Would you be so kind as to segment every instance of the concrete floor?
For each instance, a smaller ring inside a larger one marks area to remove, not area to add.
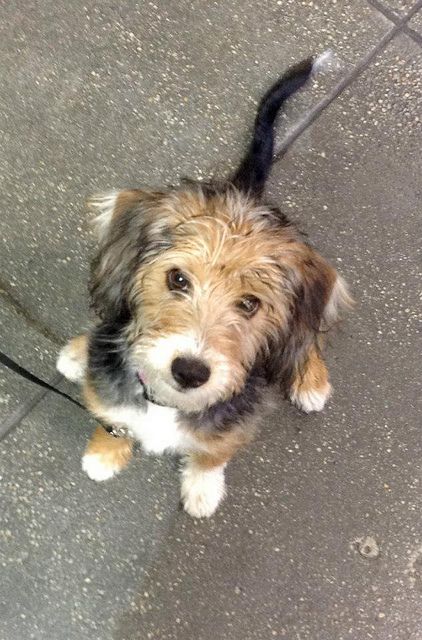
[[[409,0],[361,0],[313,3],[303,0],[208,2],[204,0],[150,3],[48,0],[44,2],[11,1],[0,8],[1,91],[0,96],[1,293],[0,348],[41,377],[53,379],[56,350],[70,336],[89,323],[85,280],[92,241],[82,210],[83,198],[97,190],[128,185],[174,183],[181,176],[223,175],[240,157],[260,94],[290,62],[330,47],[339,64],[292,101],[280,123],[280,140],[344,78],[348,85],[300,136],[275,165],[268,192],[346,277],[359,304],[328,350],[335,393],[324,413],[305,417],[281,399],[256,442],[228,467],[228,498],[211,521],[194,521],[178,509],[178,480],[175,460],[138,455],[127,471],[110,483],[95,484],[82,474],[79,461],[93,422],[81,410],[49,394],[36,403],[37,389],[14,374],[0,371],[1,420],[17,423],[0,445],[0,640],[208,640],[212,639],[365,640],[422,640],[421,340],[422,10],[403,22],[416,3]],[[359,63],[394,26],[394,36],[360,75]]]

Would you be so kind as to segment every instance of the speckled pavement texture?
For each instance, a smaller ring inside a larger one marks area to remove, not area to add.
[[[66,401],[46,394],[0,444],[0,640],[272,640],[422,640],[421,336],[422,10],[400,25],[416,3],[400,0],[307,2],[301,0],[210,2],[58,2],[7,2],[0,9],[0,129],[3,149],[0,158],[0,348],[37,375],[53,379],[55,353],[67,338],[89,324],[86,293],[87,266],[92,242],[81,204],[92,191],[128,185],[174,183],[180,175],[222,175],[239,159],[260,93],[290,62],[331,47],[338,64],[292,101],[279,124],[280,140],[343,79],[351,77],[344,91],[308,126],[274,167],[267,192],[337,266],[351,284],[358,305],[327,349],[335,392],[324,413],[306,417],[282,400],[267,420],[257,441],[230,464],[227,473],[229,496],[211,521],[194,521],[179,509],[177,461],[138,454],[128,470],[110,483],[95,484],[82,474],[79,460],[93,423],[87,415]],[[39,392],[32,384],[0,370],[0,426]],[[357,78],[352,74],[357,65],[397,23],[397,34]]]

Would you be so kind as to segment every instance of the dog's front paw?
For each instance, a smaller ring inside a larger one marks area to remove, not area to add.
[[[210,470],[202,470],[196,466],[188,464],[182,469],[181,496],[185,511],[190,515],[197,518],[210,517],[215,511],[225,495],[224,467],[220,467]]]
[[[124,437],[114,437],[105,430],[102,426],[98,426],[93,435],[82,458],[82,468],[92,480],[99,482],[112,478],[128,465],[132,455],[132,440]]]
[[[331,394],[332,389],[330,384],[328,382],[326,385],[318,389],[305,389],[301,386],[296,390],[291,392],[290,398],[293,404],[306,413],[322,411]]]
[[[86,453],[82,459],[82,469],[85,471],[89,478],[98,482],[107,480],[111,478],[121,470],[119,466],[115,464],[106,456],[96,453]]]
[[[62,348],[59,354],[56,365],[57,370],[68,380],[75,383],[79,383],[83,381],[85,374],[86,366],[86,362],[74,345],[75,340],[71,340],[66,346]]]

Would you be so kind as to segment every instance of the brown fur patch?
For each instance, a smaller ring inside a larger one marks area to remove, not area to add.
[[[66,346],[69,351],[69,356],[78,362],[85,367],[86,367],[88,359],[88,334],[82,334],[73,338],[68,342]]]
[[[138,189],[128,190],[120,191],[117,197],[116,202],[113,213],[113,217],[114,219],[118,217],[126,211],[132,208],[141,201],[143,195],[143,191]]]
[[[87,446],[85,454],[99,454],[101,457],[101,462],[106,466],[114,467],[119,470],[125,467],[128,463],[132,455],[133,439],[122,437],[115,437],[107,432],[102,426],[98,426],[95,430]],[[107,419],[103,417],[104,410],[103,405],[90,383],[86,381],[83,387],[83,395],[86,406],[98,419],[107,422]]]
[[[198,442],[201,448],[206,447],[206,452],[198,452],[194,454],[192,459],[197,466],[205,470],[227,463],[236,453],[238,450],[252,441],[256,432],[257,428],[256,420],[249,417],[236,427],[222,434],[210,434],[199,431],[194,431],[190,433]]]
[[[83,385],[82,392],[85,404],[88,410],[95,416],[100,420],[107,422],[107,418],[105,416],[105,409],[102,401],[97,394],[90,382],[87,379]]]
[[[329,381],[328,376],[328,371],[324,361],[317,348],[313,345],[309,352],[308,357],[301,371],[297,371],[292,384],[292,393],[295,395],[301,393],[313,391],[322,391],[326,389]]]
[[[117,438],[108,433],[102,426],[98,426],[95,430],[86,448],[85,454],[94,454],[100,456],[101,464],[107,467],[111,467],[117,471],[119,471],[127,466],[132,456],[133,441],[129,439],[121,437]]]

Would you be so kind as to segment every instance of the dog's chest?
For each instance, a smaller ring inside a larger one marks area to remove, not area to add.
[[[131,406],[118,407],[107,410],[107,419],[113,424],[126,427],[132,437],[141,442],[144,450],[149,453],[161,454],[168,450],[179,453],[184,453],[198,449],[198,444],[195,438],[181,426],[178,420],[178,411],[173,408],[161,406],[147,401],[146,408],[139,408]]]

